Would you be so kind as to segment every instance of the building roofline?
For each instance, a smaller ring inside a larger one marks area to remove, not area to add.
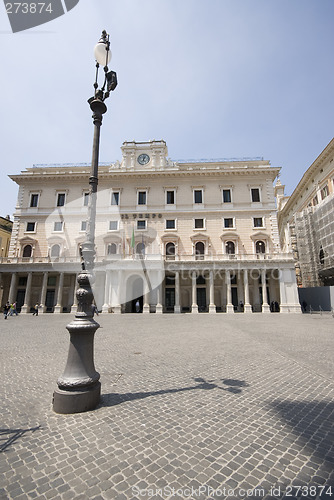
[[[282,212],[286,212],[290,210],[292,206],[296,201],[296,199],[299,199],[300,194],[310,179],[321,165],[322,163],[326,161],[331,154],[334,154],[334,137],[324,149],[313,162],[303,175],[296,187],[290,196],[288,200],[282,209]]]

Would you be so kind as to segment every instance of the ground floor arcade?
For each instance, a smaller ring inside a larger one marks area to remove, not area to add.
[[[198,263],[192,266],[180,264],[166,266],[162,263],[143,267],[142,263],[135,262],[129,265],[116,266],[110,265],[102,269],[97,267],[94,288],[95,301],[98,309],[104,313],[213,313],[288,312],[300,312],[297,289],[293,267],[286,265],[233,268],[202,266]],[[6,302],[16,302],[18,310],[23,313],[31,312],[36,303],[40,304],[40,313],[56,313],[75,312],[77,307],[76,296],[76,278],[79,270],[57,269],[44,270],[14,270],[10,272],[0,271],[0,299],[2,307]]]

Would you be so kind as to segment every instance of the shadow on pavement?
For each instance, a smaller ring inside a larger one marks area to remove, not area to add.
[[[294,401],[284,400],[282,401],[275,401],[271,405],[291,428],[293,433],[302,441],[305,446],[312,450],[313,457],[319,458],[327,463],[330,471],[334,471],[334,403],[331,401],[320,401],[316,400],[312,401]]]
[[[0,429],[0,452],[4,451],[17,440],[21,437],[28,432],[34,432],[40,428],[40,426],[36,426],[38,427],[27,429]]]
[[[164,394],[171,394],[195,390],[207,390],[218,389],[235,394],[240,394],[242,391],[241,387],[248,387],[248,385],[245,381],[241,381],[232,379],[223,379],[222,383],[228,387],[221,387],[212,380],[207,381],[202,378],[196,378],[193,380],[199,384],[187,387],[168,389],[164,389],[156,391],[141,392],[133,393],[123,393],[125,394],[116,393],[102,394],[101,401],[99,407],[104,407],[117,405],[126,402]]]

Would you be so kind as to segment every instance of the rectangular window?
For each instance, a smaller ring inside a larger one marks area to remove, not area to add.
[[[166,229],[175,229],[176,227],[176,221],[174,220],[166,220]]]
[[[111,205],[119,205],[119,197],[120,193],[118,192],[113,192],[111,196]]]
[[[328,185],[325,185],[321,190],[321,197],[323,201],[329,194],[329,190]]]
[[[87,225],[87,221],[81,221],[81,231],[86,231]]]
[[[146,229],[146,220],[137,220],[137,229],[140,230]]]
[[[146,205],[146,191],[138,191],[138,205]]]
[[[118,221],[109,221],[109,230],[113,230],[114,231],[118,229]]]
[[[166,204],[173,204],[171,205],[175,204],[175,195],[174,191],[166,191]]]
[[[252,188],[251,191],[251,196],[252,202],[260,202],[260,192],[259,188]]]
[[[231,203],[231,190],[229,189],[224,189],[223,192],[223,202],[226,203]]]
[[[165,278],[165,285],[169,286],[167,285],[175,286],[175,276],[167,275]]]
[[[85,192],[83,195],[84,197],[84,201],[83,199],[84,206],[88,206],[89,200],[89,192]]]
[[[202,219],[195,219],[194,224],[195,229],[203,229],[204,227],[204,219],[200,218]]]
[[[65,204],[65,193],[58,193],[57,198],[57,205],[58,207],[66,205]]]
[[[26,231],[29,232],[33,232],[35,231],[36,223],[34,222],[28,222],[27,225]]]
[[[55,276],[49,276],[47,282],[47,286],[56,286],[57,277]]]
[[[263,218],[261,217],[254,217],[253,220],[253,227],[256,228],[263,227]]]
[[[63,222],[61,221],[57,221],[55,222],[54,223],[54,231],[59,232],[63,231]]]
[[[202,204],[203,202],[203,194],[202,190],[194,190],[194,203],[197,204]]]
[[[37,194],[31,194],[30,205],[30,207],[37,207],[38,205],[38,201],[39,195]]]
[[[233,218],[224,218],[224,228],[232,228],[234,227],[234,223]]]

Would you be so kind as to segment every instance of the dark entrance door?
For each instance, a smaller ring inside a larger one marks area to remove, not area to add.
[[[131,313],[142,313],[143,311],[143,296],[141,296],[136,298],[131,301]]]
[[[165,291],[165,307],[166,311],[174,312],[175,300],[175,289],[173,288],[166,288]]]
[[[19,290],[17,291],[16,302],[16,307],[18,312],[20,312],[22,307],[24,303],[25,294],[25,290]]]
[[[237,309],[238,305],[238,297],[237,288],[233,287],[232,288],[232,303],[234,307],[235,311]]]
[[[207,310],[206,297],[206,289],[204,288],[197,288],[197,299],[198,311],[200,312],[204,312]]]
[[[46,297],[46,303],[45,301],[46,308],[46,312],[53,312],[55,296],[55,290],[47,290]]]

